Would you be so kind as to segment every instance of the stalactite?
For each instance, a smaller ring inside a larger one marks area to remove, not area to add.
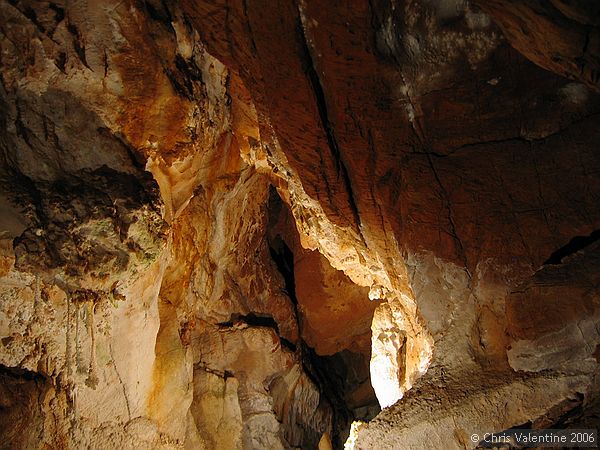
[[[65,359],[66,381],[68,385],[72,380],[72,352],[70,339],[71,331],[70,314],[71,316],[71,296],[67,293],[66,300],[66,335],[65,337],[66,341],[65,346]]]
[[[95,330],[94,315],[95,303],[93,300],[88,302],[88,324],[91,341],[90,357],[90,361],[88,373],[88,376],[86,380],[86,385],[92,389],[96,389],[99,381],[97,373],[96,351],[95,338]]]
[[[83,360],[81,345],[81,337],[79,331],[80,327],[81,313],[80,306],[79,302],[76,303],[75,324],[75,358],[76,372],[79,374],[86,374],[87,370]],[[85,312],[85,309],[82,311]]]
[[[77,384],[73,382],[71,385],[70,390],[71,401],[72,407],[70,412],[71,426],[71,432],[73,433],[75,426],[76,428],[78,417],[77,399],[78,395],[78,388]]]
[[[67,409],[66,414],[70,423],[70,433],[74,434],[74,429],[77,423],[77,388],[74,380],[73,367],[73,360],[71,338],[72,329],[71,318],[72,313],[71,308],[71,304],[73,300],[71,293],[67,293],[66,298],[67,307],[66,318],[66,337],[65,360],[65,369],[66,373],[65,386],[67,401]]]

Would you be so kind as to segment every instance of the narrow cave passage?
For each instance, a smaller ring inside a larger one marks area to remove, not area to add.
[[[370,379],[370,323],[372,316],[372,308],[357,309],[364,317],[354,317],[354,321],[345,322],[343,315],[337,315],[336,310],[344,312],[346,306],[356,300],[356,293],[360,294],[365,305],[370,306],[366,290],[356,286],[342,273],[332,268],[322,256],[303,249],[300,245],[291,213],[272,188],[269,201],[269,224],[268,235],[270,255],[284,281],[285,291],[293,303],[300,332],[300,340],[297,350],[304,370],[319,389],[322,397],[332,408],[333,420],[333,434],[331,438],[334,448],[342,448],[349,434],[351,423],[356,420],[371,420],[380,410]],[[310,263],[316,255],[321,263],[311,264],[309,276],[303,258],[308,258]],[[335,345],[320,343],[319,338],[335,342]],[[312,302],[312,295],[318,295],[320,302]],[[359,336],[352,334],[357,330],[361,332]],[[332,274],[336,282],[330,284]],[[358,318],[361,325],[355,326]]]

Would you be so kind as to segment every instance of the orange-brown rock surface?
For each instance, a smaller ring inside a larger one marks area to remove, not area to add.
[[[342,448],[354,420],[353,448],[472,448],[469,436],[531,423],[533,427],[595,425],[599,335],[598,242],[600,224],[599,139],[600,10],[590,1],[420,0],[355,2],[300,0],[56,1],[0,0],[0,437],[5,448]]]

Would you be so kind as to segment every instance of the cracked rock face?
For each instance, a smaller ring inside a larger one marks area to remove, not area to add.
[[[7,448],[162,448],[167,449],[342,448],[351,428],[353,448],[472,448],[469,436],[520,426],[598,427],[599,264],[600,140],[600,10],[588,1],[420,0],[359,2],[187,0],[63,2],[0,0],[0,439]]]

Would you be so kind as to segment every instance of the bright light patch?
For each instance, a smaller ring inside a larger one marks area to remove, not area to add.
[[[354,450],[356,442],[360,428],[366,424],[361,421],[353,421],[351,425],[349,436],[344,445],[344,450]]]

